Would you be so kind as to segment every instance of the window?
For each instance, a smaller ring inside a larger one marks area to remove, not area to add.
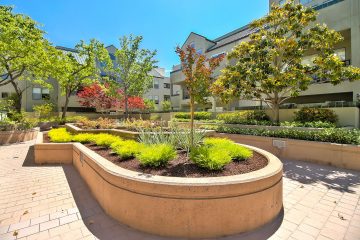
[[[155,89],[159,89],[159,80],[158,79],[154,79],[153,84],[153,88]]]
[[[170,101],[170,95],[164,95],[164,101]]]
[[[164,88],[170,89],[171,87],[170,83],[164,83]]]
[[[196,53],[200,55],[201,54],[203,53],[202,49],[198,49],[197,48]]]
[[[35,100],[41,100],[41,88],[33,88],[32,93],[32,99]]]
[[[109,56],[110,54],[110,59],[114,61],[116,60],[116,58],[114,54],[110,53]]]
[[[153,100],[153,96],[151,95],[149,95],[148,98],[149,100]]]
[[[35,100],[49,100],[50,98],[50,92],[48,88],[42,88],[44,89],[36,87],[34,89],[33,87],[32,94],[32,99]]]
[[[286,0],[280,0],[279,3],[279,5],[284,5],[286,2]]]
[[[155,95],[154,98],[154,100],[155,104],[159,104],[159,96]]]
[[[9,93],[7,92],[2,92],[1,95],[2,98],[8,98],[9,97]]]
[[[42,99],[47,100],[51,99],[50,98],[50,92],[48,88],[43,88],[42,91]]]
[[[193,42],[192,41],[189,45],[190,47],[195,48],[195,43]]]

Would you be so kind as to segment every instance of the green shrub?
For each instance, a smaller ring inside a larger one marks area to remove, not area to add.
[[[195,112],[194,115],[194,119],[197,120],[208,120],[212,118],[212,113],[210,112]],[[188,112],[178,112],[180,113],[175,113],[174,117],[178,119],[190,119],[190,113]]]
[[[94,142],[97,136],[97,134],[83,133],[75,135],[72,137],[72,141],[74,142],[87,143]]]
[[[192,148],[190,152],[190,160],[192,161],[199,166],[207,169],[214,170],[221,170],[226,164],[230,163],[232,159],[228,152],[222,150],[221,148],[217,147],[202,145],[204,146]]]
[[[117,141],[115,142],[110,146],[114,153],[115,153],[123,160],[134,158],[136,154],[138,154],[142,146],[137,142],[132,140],[128,140],[126,141]]]
[[[330,109],[316,108],[303,108],[296,112],[295,113],[295,121],[298,121],[303,123],[308,122],[315,122],[320,121],[324,122],[335,123],[338,121],[338,117],[334,111]]]
[[[217,115],[217,120],[222,121],[227,124],[237,124],[258,125],[273,125],[270,119],[264,111],[258,110],[248,110],[244,111],[234,112],[225,113],[221,113]]]
[[[102,134],[97,134],[95,140],[96,145],[108,147],[115,142],[122,139],[120,137],[109,134],[108,134],[100,133]]]
[[[145,146],[141,149],[139,154],[137,154],[137,158],[143,166],[157,167],[165,165],[171,160],[173,160],[176,156],[176,152],[172,145],[166,144],[157,144],[155,145],[147,145]]]
[[[360,145],[360,131],[356,129],[350,130],[338,128],[332,128],[315,131],[308,131],[292,129],[273,130],[263,129],[259,129],[241,128],[231,127],[219,126],[217,130],[219,132],[237,134],[250,135],[271,137],[282,138],[296,139],[303,140],[325,142],[329,142],[343,144],[353,144]]]
[[[51,141],[51,142],[62,143],[67,142],[71,142],[72,138],[72,136],[67,132],[66,128],[59,128],[57,129],[53,129],[48,132],[48,135]]]
[[[281,123],[281,126],[294,127],[302,127],[319,128],[335,128],[336,126],[336,124],[334,123],[318,121],[314,122],[288,122],[286,121]]]
[[[53,111],[54,105],[51,103],[45,103],[43,104],[35,105],[34,104],[33,109],[38,117],[40,118],[38,119],[44,119],[49,118],[52,111]]]
[[[237,144],[231,140],[223,138],[205,138],[204,143],[206,145],[213,147],[219,148],[226,152],[230,155],[233,160],[245,160],[252,157],[253,155],[252,151],[251,150],[247,148]]]

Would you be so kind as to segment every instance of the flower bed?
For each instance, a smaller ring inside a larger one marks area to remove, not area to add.
[[[159,176],[127,170],[112,163],[80,143],[41,143],[43,139],[39,137],[35,149],[35,161],[40,164],[47,163],[72,163],[87,183],[93,194],[107,213],[114,218],[131,227],[150,233],[164,236],[190,238],[206,238],[230,235],[253,230],[273,220],[279,213],[282,207],[282,164],[275,156],[263,150],[249,146],[245,146],[254,152],[266,158],[268,162],[266,166],[250,173],[221,177],[204,177],[192,178]]]

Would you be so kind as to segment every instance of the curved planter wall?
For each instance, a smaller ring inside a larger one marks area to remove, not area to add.
[[[166,177],[149,175],[127,170],[115,165],[79,143],[74,143],[73,148],[69,150],[69,144],[54,144],[35,144],[35,161],[39,163],[72,162],[88,185],[96,199],[110,216],[129,226],[142,231],[163,236],[193,238],[205,238],[231,235],[256,229],[274,219],[279,213],[282,207],[282,163],[273,155],[263,150],[248,146],[254,150],[264,155],[269,159],[269,163],[265,168],[246,174],[225,177],[203,178],[186,178]],[[68,159],[58,161],[45,157],[51,155],[59,155],[61,145],[67,153]],[[45,150],[48,154],[42,154]],[[72,157],[68,156],[72,151]]]
[[[38,127],[33,129],[20,131],[0,131],[0,145],[16,143],[20,142],[29,141],[35,139],[39,131]]]

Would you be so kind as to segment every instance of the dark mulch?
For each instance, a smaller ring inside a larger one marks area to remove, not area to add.
[[[268,160],[263,156],[255,152],[254,153],[252,158],[242,161],[234,161],[227,165],[225,167],[222,171],[213,171],[202,168],[193,163],[189,160],[184,152],[178,152],[177,158],[169,162],[167,166],[156,168],[150,168],[141,166],[139,161],[135,158],[127,160],[121,160],[116,154],[112,153],[111,149],[95,145],[96,144],[89,143],[84,145],[106,159],[117,165],[126,169],[138,172],[154,175],[177,177],[191,177],[195,178],[200,177],[216,177],[236,175],[247,173],[258,170],[265,167],[268,163]],[[44,134],[44,142],[50,142],[50,140],[46,134]]]
[[[117,155],[112,153],[110,148],[109,149],[92,144],[84,144],[86,146],[113,163],[123,168],[134,171],[148,174],[155,175],[177,177],[215,177],[228,176],[247,173],[258,170],[265,167],[268,163],[268,160],[263,156],[255,152],[254,153],[252,158],[242,161],[234,161],[224,167],[223,171],[213,171],[209,170],[199,167],[187,158],[186,153],[182,152],[178,152],[177,158],[169,162],[170,163],[166,166],[158,168],[150,168],[141,166],[139,161],[136,158],[127,160],[121,160]]]

